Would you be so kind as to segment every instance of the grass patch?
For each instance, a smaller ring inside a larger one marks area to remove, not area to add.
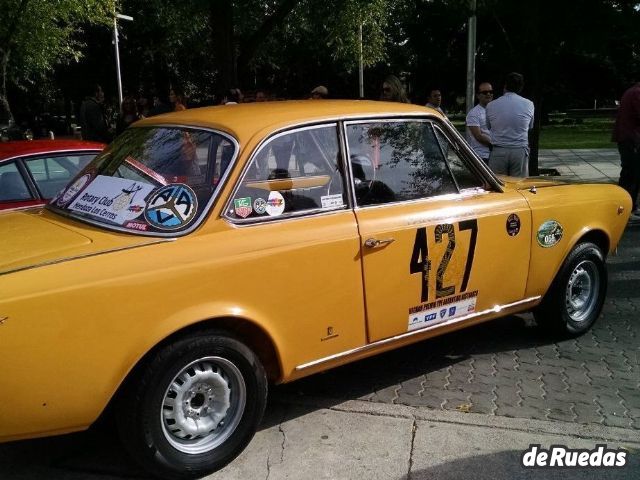
[[[583,149],[616,148],[616,144],[610,141],[614,122],[614,118],[594,118],[572,119],[561,118],[548,125],[543,126],[540,135],[539,149]],[[454,119],[452,122],[460,132],[464,135],[465,131],[464,119]]]
[[[539,149],[578,149],[615,148],[615,143],[611,142],[611,134],[613,127],[614,120],[607,118],[584,118],[581,123],[571,124],[553,124],[543,126],[540,135]]]

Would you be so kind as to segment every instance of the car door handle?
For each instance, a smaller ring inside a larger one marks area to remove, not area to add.
[[[382,239],[381,240],[373,238],[367,238],[369,239],[365,240],[364,245],[369,248],[375,248],[385,246],[395,241],[395,239],[394,238]]]

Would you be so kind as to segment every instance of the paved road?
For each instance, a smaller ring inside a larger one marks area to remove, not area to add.
[[[581,423],[593,423],[640,430],[640,227],[628,227],[616,255],[609,258],[609,291],[602,315],[590,331],[577,339],[558,341],[540,332],[535,326],[531,314],[509,317],[427,341],[277,388],[273,395],[294,395],[338,399],[357,399],[374,402],[473,412],[509,417]]]

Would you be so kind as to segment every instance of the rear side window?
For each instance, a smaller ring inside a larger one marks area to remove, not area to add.
[[[350,161],[354,179],[354,188],[357,204],[363,206],[419,199],[454,193],[458,190],[445,160],[445,156],[429,121],[399,121],[347,124],[347,137]]]
[[[347,208],[344,196],[343,176],[341,172],[339,155],[340,151],[336,124],[309,128],[283,133],[272,138],[262,145],[252,158],[226,212],[227,217],[235,220],[267,218],[320,211],[326,211]]]
[[[13,201],[30,200],[32,197],[26,184],[21,174],[18,170],[15,162],[11,162],[0,165],[0,201]]]

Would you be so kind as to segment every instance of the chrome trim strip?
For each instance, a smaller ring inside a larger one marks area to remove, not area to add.
[[[12,273],[29,270],[45,266],[49,266],[74,260],[87,258],[109,253],[123,251],[157,244],[161,243],[174,242],[176,238],[165,238],[160,240],[130,246],[122,247],[96,252],[53,260],[18,268],[8,270],[0,271],[0,276]]]
[[[493,313],[497,313],[513,307],[530,303],[540,299],[540,295],[504,305],[497,305],[490,309],[466,315],[450,321],[408,332],[392,337],[380,340],[370,344],[339,353],[303,364],[296,366],[294,370],[299,371],[324,363],[341,358],[360,353],[391,343],[423,333],[427,331],[434,330],[446,326],[462,322],[477,317]]]

